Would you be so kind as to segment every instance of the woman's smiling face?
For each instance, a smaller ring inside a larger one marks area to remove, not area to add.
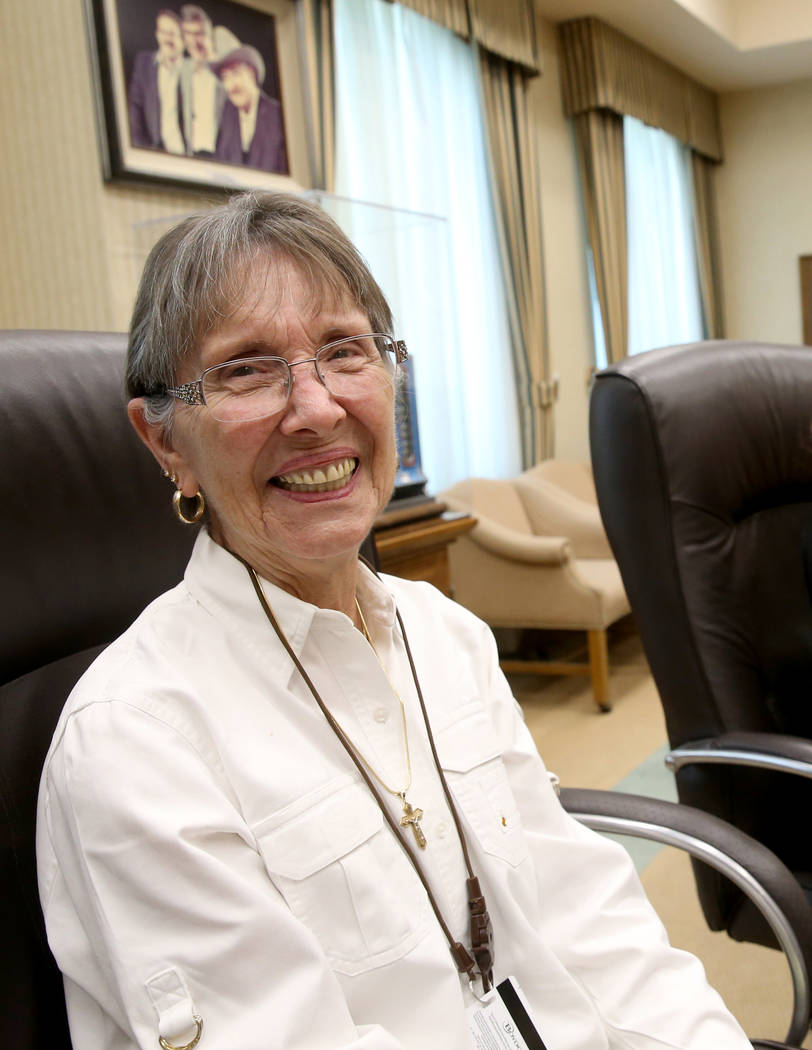
[[[393,382],[383,382],[358,397],[333,397],[321,383],[311,363],[294,369],[290,396],[285,408],[274,416],[249,422],[218,423],[206,407],[177,404],[173,426],[161,458],[187,497],[200,490],[206,498],[212,537],[276,583],[311,574],[314,560],[328,564],[352,558],[392,494],[396,464]],[[370,331],[370,319],[351,299],[314,295],[312,284],[294,263],[279,257],[267,265],[262,259],[247,269],[242,303],[199,343],[196,355],[185,363],[177,382],[191,382],[207,367],[242,356],[278,355],[292,363],[312,356],[325,342]]]

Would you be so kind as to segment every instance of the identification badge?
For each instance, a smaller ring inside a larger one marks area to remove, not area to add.
[[[508,977],[482,999],[471,1005],[466,1012],[473,1050],[548,1050],[538,1032],[531,1017],[529,1008],[516,978]]]

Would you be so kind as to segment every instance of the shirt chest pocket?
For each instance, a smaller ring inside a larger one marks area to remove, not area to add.
[[[494,743],[494,730],[485,713],[478,704],[471,706],[462,717],[436,734],[438,752],[449,786],[484,850],[515,868],[529,856],[517,805],[512,793],[498,747]]]
[[[343,781],[327,794],[320,792],[317,801],[299,800],[292,815],[280,814],[265,821],[254,831],[267,871],[293,913],[317,937],[333,969],[351,976],[402,958],[427,933],[428,905],[425,890],[371,795],[359,783]]]

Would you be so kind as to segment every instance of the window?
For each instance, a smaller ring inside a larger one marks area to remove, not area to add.
[[[379,0],[334,0],[336,103],[336,195],[445,217],[448,288],[436,313],[421,303],[409,303],[396,322],[413,355],[423,468],[435,492],[468,475],[509,476],[522,468],[510,337],[489,179],[475,51],[452,33],[404,7]],[[418,275],[432,263],[418,247],[411,256],[409,238],[397,242],[398,268]]]
[[[624,157],[625,163],[629,305],[628,351],[630,355],[655,347],[704,339],[704,330],[694,237],[690,149],[660,129],[649,127],[628,115],[624,120]]]
[[[627,353],[631,355],[657,347],[701,340],[706,337],[702,310],[694,236],[690,149],[662,130],[650,127],[627,115],[624,119],[624,154],[626,197],[628,296],[628,332]],[[607,362],[591,253],[588,249],[588,263],[596,352],[596,364],[601,369]]]

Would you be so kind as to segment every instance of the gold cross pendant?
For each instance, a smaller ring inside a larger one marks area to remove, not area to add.
[[[402,827],[411,827],[415,837],[417,845],[421,850],[426,848],[426,839],[419,822],[423,816],[423,812],[420,808],[414,809],[406,800],[405,793],[398,793],[398,796],[401,800],[404,814],[400,821]]]

